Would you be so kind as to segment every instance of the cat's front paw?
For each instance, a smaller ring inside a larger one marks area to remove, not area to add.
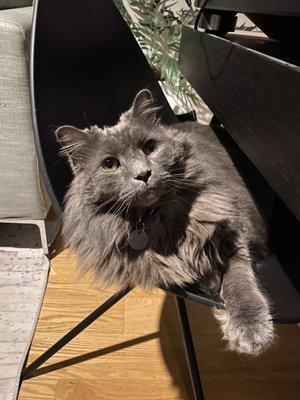
[[[270,346],[274,338],[274,328],[271,316],[269,313],[259,318],[257,317],[249,318],[234,318],[228,317],[227,323],[223,325],[224,338],[228,341],[229,349],[242,353],[253,355],[257,355]]]

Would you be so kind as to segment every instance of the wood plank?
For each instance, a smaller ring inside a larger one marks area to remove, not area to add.
[[[44,379],[40,381],[38,380],[31,380],[28,384],[24,382],[21,387],[20,393],[17,400],[54,400],[56,392],[57,386],[57,380],[52,380]]]
[[[114,380],[110,382],[103,380],[94,381],[96,380],[63,381],[58,383],[58,388],[55,400],[81,400],[85,399],[102,400],[114,400],[118,399],[127,400],[137,400],[141,399],[146,400],[183,400],[188,399],[187,394],[181,392],[170,383],[160,380],[142,382],[136,379],[136,380],[127,381],[121,380],[122,381]]]
[[[173,295],[169,295],[164,298],[138,296],[132,297],[130,296],[126,297],[125,302],[124,328],[126,333],[142,333],[147,332],[150,330],[160,330],[166,333],[180,334],[180,328],[178,321],[177,311]],[[216,334],[218,327],[216,322],[212,315],[211,310],[193,302],[187,301],[188,310],[190,317],[190,321],[193,333],[209,333]]]

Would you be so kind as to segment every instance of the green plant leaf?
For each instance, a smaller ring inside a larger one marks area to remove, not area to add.
[[[133,19],[129,13],[122,0],[114,0],[115,3],[139,44],[154,72],[156,77],[164,83],[174,94],[176,102],[189,108],[196,107],[199,105],[199,98],[181,74],[179,70],[177,62],[180,46],[181,30],[183,25],[188,25],[192,24],[196,16],[197,10],[193,11],[189,9],[181,9],[175,12],[172,8],[178,2],[174,0],[128,0],[127,5],[134,15]]]

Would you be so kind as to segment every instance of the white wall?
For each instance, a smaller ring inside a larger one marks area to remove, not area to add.
[[[186,4],[185,0],[177,0],[177,3],[171,8],[175,11],[184,8],[188,8],[187,4]],[[131,17],[134,19],[134,16],[131,9],[128,6],[128,0],[123,0],[123,3]]]

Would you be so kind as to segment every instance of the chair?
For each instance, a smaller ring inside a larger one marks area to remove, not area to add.
[[[63,199],[72,177],[70,169],[65,159],[59,156],[59,147],[53,133],[54,128],[64,124],[70,124],[80,127],[96,124],[100,126],[116,123],[121,112],[128,109],[136,93],[142,88],[150,88],[162,109],[161,117],[165,123],[174,123],[177,119],[168,105],[148,63],[125,23],[111,0],[69,1],[52,0],[50,4],[45,0],[40,0],[35,3],[31,60],[31,96],[37,152],[44,180],[54,207],[61,219],[63,211]],[[185,299],[189,299],[208,306],[223,308],[224,304],[219,298],[215,299],[206,297],[190,288],[184,289],[173,288],[169,291],[175,295],[194,395],[197,400],[205,399],[198,370],[186,307]],[[68,333],[30,365],[23,369],[22,379],[30,378],[31,373],[129,292],[133,288],[127,287],[121,289]]]
[[[37,225],[39,229],[44,253],[47,254],[48,248],[45,221],[51,205],[47,192],[44,187],[38,166],[34,143],[34,137],[31,120],[28,57],[30,41],[32,10],[32,0],[0,1],[0,34],[1,38],[0,45],[0,73],[1,77],[0,90],[0,135],[1,139],[0,158],[0,223],[9,223],[32,224]]]

